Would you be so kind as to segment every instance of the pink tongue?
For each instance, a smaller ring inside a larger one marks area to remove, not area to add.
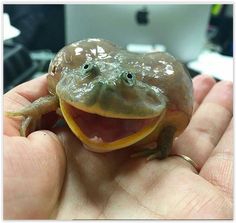
[[[98,115],[85,112],[81,110],[79,110],[69,105],[68,107],[69,109],[70,114],[77,123],[79,127],[82,131],[88,138],[95,139],[100,139],[104,141],[105,142],[110,142],[126,137],[135,133],[139,131],[144,127],[148,125],[149,125],[156,120],[158,119],[156,118],[144,119],[127,119],[111,118],[105,117]]]

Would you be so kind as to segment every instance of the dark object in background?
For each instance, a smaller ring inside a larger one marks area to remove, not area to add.
[[[221,55],[233,56],[233,17],[229,15],[227,15],[227,8],[229,11],[229,7],[234,7],[231,5],[222,5],[221,9],[217,15],[212,15],[210,21],[210,25],[214,27],[217,27],[218,31],[216,36],[210,40],[215,44],[217,44],[221,46],[222,50]]]
[[[11,25],[17,28],[21,31],[21,34],[17,37],[12,40],[23,45],[30,50],[34,50],[49,49],[53,52],[56,52],[62,48],[65,44],[65,39],[64,16],[64,5],[29,5],[21,4],[23,5],[4,4],[4,12],[8,13],[10,17]]]
[[[25,81],[29,80],[40,71],[40,65],[43,64],[44,60],[42,62],[35,60],[31,56],[33,51],[47,51],[58,52],[65,44],[64,12],[64,5],[29,5],[23,4],[19,5],[9,4],[4,4],[4,12],[9,14],[11,25],[17,28],[21,31],[21,34],[15,38],[4,42],[4,93],[13,87]]]
[[[5,42],[4,45],[4,92],[5,92],[9,90],[13,87],[27,80],[29,80],[32,75],[36,72],[37,68],[37,64],[32,61],[30,57],[29,52],[22,45],[14,43],[9,43]]]

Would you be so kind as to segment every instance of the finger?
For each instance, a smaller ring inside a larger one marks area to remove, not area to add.
[[[39,98],[48,94],[47,86],[47,82],[46,75],[44,75],[37,78],[24,83],[14,88],[8,92],[4,95],[4,112],[9,111],[15,111],[20,109],[24,107],[33,101]],[[8,117],[4,115],[4,134],[11,135],[19,135],[19,126],[22,120],[20,116],[19,118],[14,118]]]
[[[214,185],[218,186],[222,192],[223,191],[232,201],[233,191],[233,121],[231,118],[231,121],[229,125],[219,142],[202,168],[200,174],[202,176]]]
[[[40,97],[44,96],[48,94],[47,83],[46,75],[44,75],[39,77],[19,85],[7,92],[4,96],[4,111],[17,109],[21,108]]]
[[[199,75],[193,78],[194,98],[194,112],[195,112],[203,100],[204,98],[208,93],[214,85],[216,83],[215,79],[210,76],[206,75]]]
[[[55,135],[48,131],[38,131],[29,135],[29,138],[19,137],[11,137],[5,136],[4,141],[4,219],[28,219],[36,218],[40,219],[44,218],[48,218],[53,209],[57,203],[63,183],[66,161],[63,148]]]
[[[187,156],[191,158],[201,168],[220,139],[228,125],[232,117],[232,96],[233,92],[232,89],[233,87],[232,82],[226,81],[222,81],[214,85],[194,114],[191,120],[189,125],[182,135],[174,142],[173,152],[177,154],[182,154]]]

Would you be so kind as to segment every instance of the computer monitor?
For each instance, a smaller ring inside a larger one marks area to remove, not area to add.
[[[161,4],[143,5],[125,4],[109,4],[111,5],[103,4],[93,5],[81,4],[79,5],[65,5],[65,11],[66,41],[69,43],[83,39],[90,38],[102,38],[110,40],[115,43],[124,47],[128,44],[160,44],[165,45],[167,51],[182,61],[185,62],[196,59],[200,52],[206,42],[207,27],[209,20],[211,5],[207,4],[195,4],[187,5],[181,4],[175,5],[169,4],[165,5]]]

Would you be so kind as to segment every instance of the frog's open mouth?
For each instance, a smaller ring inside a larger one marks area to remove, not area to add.
[[[161,120],[164,112],[162,112],[159,116],[150,118],[142,119],[129,119],[106,117],[97,114],[89,113],[75,107],[68,103],[63,100],[60,100],[60,106],[64,117],[67,123],[76,136],[93,151],[100,152],[104,152],[118,149],[132,145],[151,133],[156,127]]]

